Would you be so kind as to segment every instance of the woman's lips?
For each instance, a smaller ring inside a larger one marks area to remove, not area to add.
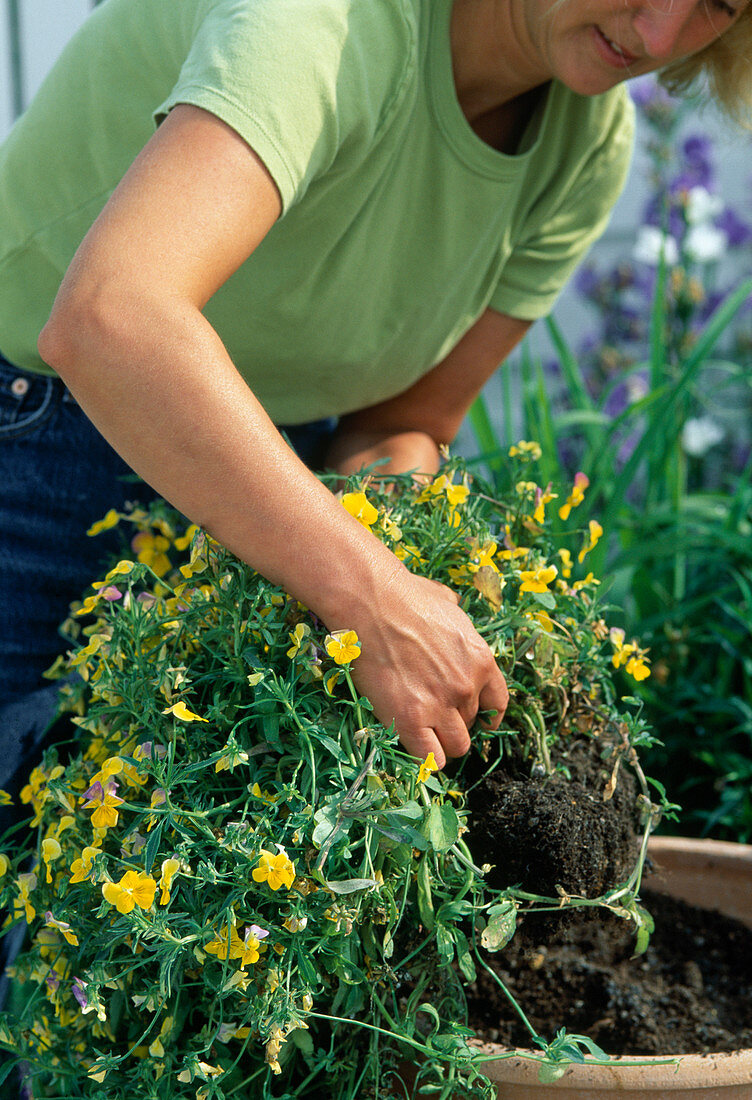
[[[598,52],[607,63],[617,68],[626,68],[632,66],[637,60],[637,56],[633,55],[607,37],[598,27],[594,26],[593,31]]]

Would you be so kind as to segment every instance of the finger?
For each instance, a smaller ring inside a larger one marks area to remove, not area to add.
[[[446,755],[433,728],[424,727],[411,734],[400,734],[398,729],[399,738],[402,745],[408,753],[420,761],[424,761],[432,751],[439,771],[446,765]]]
[[[479,702],[479,709],[484,712],[495,711],[494,715],[483,719],[483,724],[490,729],[497,729],[502,720],[509,701],[509,693],[505,679],[500,670],[496,669],[480,693]]]
[[[465,755],[470,748],[471,740],[467,725],[463,720],[458,711],[452,711],[447,713],[441,725],[436,727],[436,735],[447,758],[455,758]]]

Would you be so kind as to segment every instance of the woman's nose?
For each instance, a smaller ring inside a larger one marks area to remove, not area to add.
[[[634,31],[639,35],[646,53],[656,60],[666,60],[676,53],[681,34],[696,11],[698,5],[697,0],[646,0],[633,18]]]

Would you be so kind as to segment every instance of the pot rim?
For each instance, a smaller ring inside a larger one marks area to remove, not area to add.
[[[595,1085],[621,1092],[642,1091],[646,1089],[707,1087],[710,1073],[717,1072],[724,1086],[752,1084],[752,1047],[735,1051],[706,1054],[672,1052],[664,1056],[623,1056],[606,1065],[590,1062],[569,1066],[561,1078],[546,1087],[572,1091]],[[672,890],[670,884],[674,872],[713,871],[721,876],[737,874],[743,868],[748,883],[752,884],[752,846],[721,840],[673,837],[651,837],[648,850],[656,865],[656,880],[651,877],[650,888],[682,897],[682,889]],[[504,1051],[506,1056],[487,1061],[482,1069],[493,1081],[532,1086],[538,1083],[539,1052],[519,1048],[512,1052],[498,1044],[479,1042],[476,1047],[487,1054]],[[718,908],[718,902],[727,900],[723,893],[708,891],[690,898],[692,904],[710,910]],[[731,915],[752,927],[752,907],[748,904],[751,885],[743,891],[747,899],[732,907]],[[639,1064],[641,1068],[638,1075],[631,1068]]]

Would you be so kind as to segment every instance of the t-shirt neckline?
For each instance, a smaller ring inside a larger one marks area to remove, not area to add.
[[[541,95],[519,143],[519,151],[513,154],[502,153],[483,141],[475,132],[463,112],[456,93],[451,56],[450,25],[453,0],[431,0],[429,25],[427,78],[429,98],[435,119],[447,143],[468,168],[480,174],[496,178],[506,178],[534,157],[542,142],[551,114],[553,84]]]

